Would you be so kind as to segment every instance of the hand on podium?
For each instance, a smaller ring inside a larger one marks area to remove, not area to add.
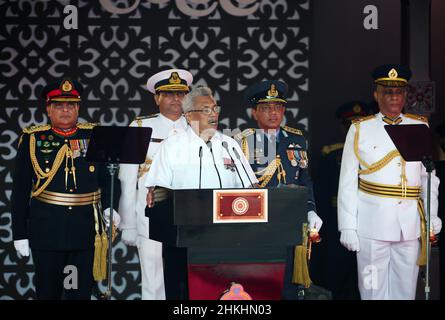
[[[19,253],[20,257],[28,257],[30,253],[29,242],[29,240],[27,239],[23,239],[19,240],[15,240],[14,242],[14,246],[17,252]]]
[[[341,244],[345,247],[350,251],[360,251],[360,248],[358,236],[356,230],[350,229],[343,229],[345,230],[341,230],[341,235],[340,240]]]
[[[128,246],[136,246],[136,241],[138,234],[137,230],[136,228],[133,228],[129,229],[125,229],[122,231],[121,240]]]

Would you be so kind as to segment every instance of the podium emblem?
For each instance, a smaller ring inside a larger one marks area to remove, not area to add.
[[[227,190],[213,190],[213,223],[237,223],[268,222],[267,197],[267,189],[229,189]]]

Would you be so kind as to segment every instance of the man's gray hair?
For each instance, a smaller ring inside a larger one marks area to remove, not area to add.
[[[194,109],[195,98],[203,96],[208,96],[213,97],[212,91],[209,87],[203,86],[198,86],[192,90],[186,95],[182,101],[182,109],[184,113],[186,113]]]

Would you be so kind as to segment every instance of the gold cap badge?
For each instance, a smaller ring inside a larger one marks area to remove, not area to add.
[[[62,85],[62,91],[67,92],[68,92],[72,91],[73,87],[70,81],[67,80],[66,79]]]
[[[172,72],[171,77],[169,79],[169,83],[172,84],[180,84],[181,82],[181,80],[178,73],[176,72]]]
[[[276,86],[275,84],[271,84],[270,90],[268,90],[267,95],[270,97],[277,97],[278,95],[278,89],[277,91]]]
[[[388,76],[390,79],[394,79],[398,77],[398,75],[397,71],[393,68],[388,72]]]

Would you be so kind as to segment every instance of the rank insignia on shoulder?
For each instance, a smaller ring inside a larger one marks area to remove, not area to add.
[[[419,115],[415,114],[405,113],[407,114],[403,114],[407,117],[412,119],[421,121],[427,123],[428,123],[428,118],[427,118],[424,116]]]
[[[49,130],[51,127],[51,125],[47,124],[45,125],[36,125],[27,127],[23,129],[23,132],[29,134],[37,132]]]
[[[100,124],[97,123],[78,123],[77,126],[79,129],[92,129],[96,126]]]
[[[376,118],[375,117],[374,113],[373,115],[370,115],[362,117],[355,119],[352,120],[352,122],[353,124],[362,122],[372,119]]]
[[[292,128],[288,126],[284,126],[283,129],[288,132],[295,134],[300,135],[302,136],[303,134],[301,130],[294,128]]]

